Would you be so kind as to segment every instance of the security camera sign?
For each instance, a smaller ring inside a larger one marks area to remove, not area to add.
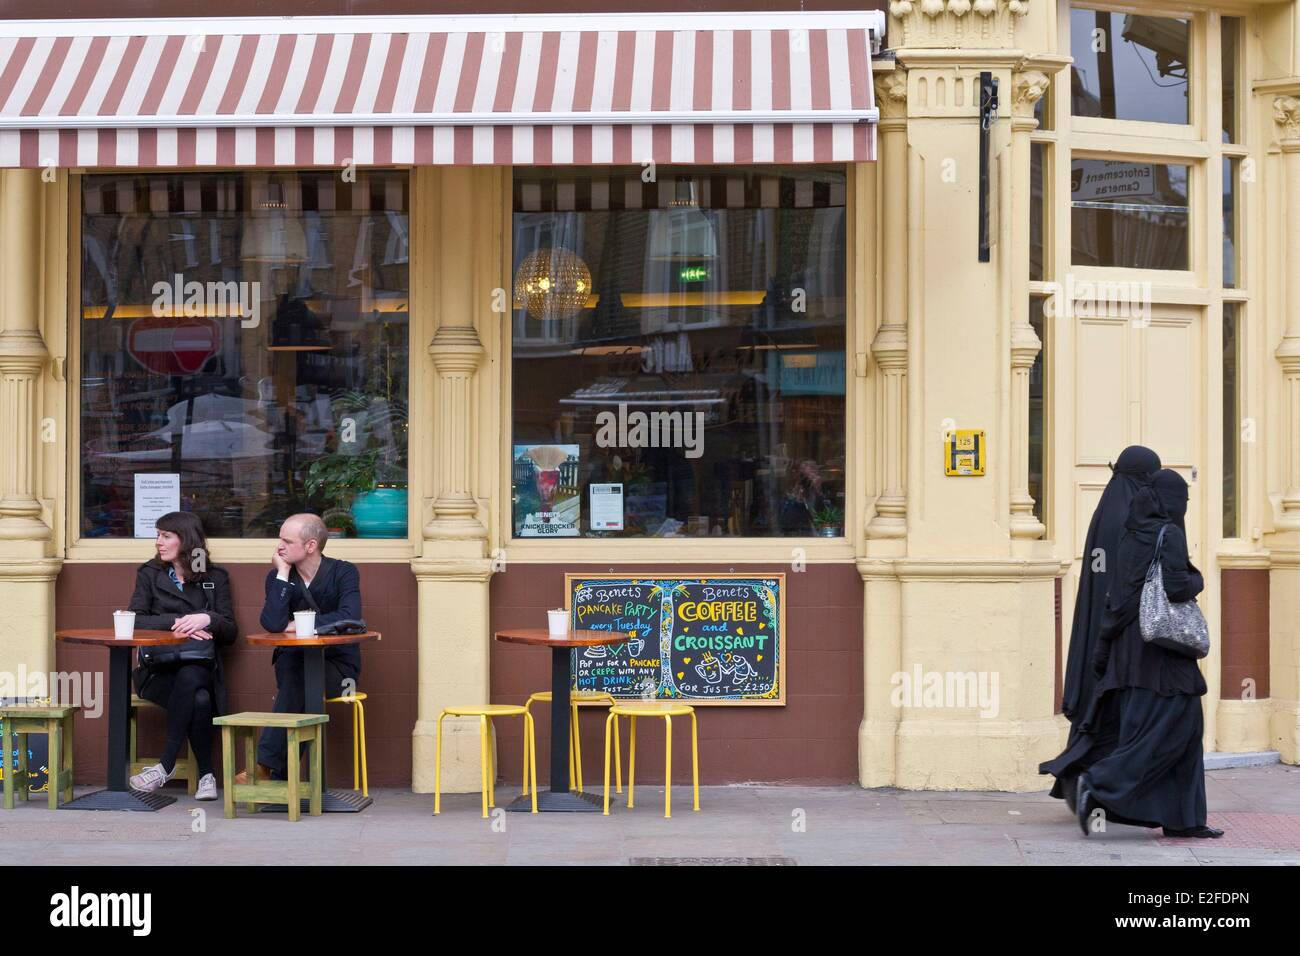
[[[1071,197],[1073,202],[1121,200],[1127,198],[1155,196],[1155,164],[1082,159],[1072,162]]]

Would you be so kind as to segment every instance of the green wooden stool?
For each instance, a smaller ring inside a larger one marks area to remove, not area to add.
[[[57,809],[61,793],[66,803],[73,798],[73,717],[78,708],[74,706],[47,706],[16,705],[0,707],[0,720],[3,724],[3,809],[13,809],[15,788],[21,792],[25,801],[31,799],[27,763],[27,736],[30,732],[48,735],[48,801],[50,809]],[[15,747],[18,752],[15,768],[10,766]]]
[[[308,744],[308,791],[310,815],[320,815],[322,796],[322,747],[327,714],[247,712],[215,718],[213,724],[221,728],[222,742],[225,817],[234,819],[236,802],[247,802],[250,813],[260,804],[286,805],[289,819],[296,822],[300,817],[300,744]],[[257,781],[256,736],[263,728],[285,729],[287,737],[287,781]],[[235,784],[235,752],[241,731],[244,738],[245,765],[250,776],[250,783]]]

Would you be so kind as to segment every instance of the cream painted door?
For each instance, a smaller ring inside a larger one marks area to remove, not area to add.
[[[1072,573],[1064,597],[1064,640],[1068,635],[1088,524],[1110,474],[1108,466],[1128,444],[1142,444],[1156,451],[1165,467],[1177,470],[1189,483],[1190,497],[1186,523],[1191,560],[1205,572],[1202,548],[1207,486],[1206,451],[1206,378],[1203,341],[1204,313],[1199,307],[1154,305],[1148,322],[1122,317],[1076,317],[1071,320],[1074,333],[1075,420]]]

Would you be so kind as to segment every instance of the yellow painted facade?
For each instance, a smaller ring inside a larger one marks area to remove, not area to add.
[[[887,44],[895,54],[873,64],[880,118],[878,163],[853,167],[849,175],[848,482],[844,538],[797,541],[808,562],[854,563],[863,581],[864,708],[859,733],[859,780],[866,787],[1045,790],[1036,765],[1060,751],[1065,720],[1054,712],[1054,581],[1062,576],[1063,641],[1068,639],[1084,533],[1114,456],[1127,444],[1146,443],[1193,482],[1188,524],[1193,560],[1207,572],[1203,604],[1215,647],[1204,662],[1207,751],[1278,750],[1286,763],[1300,763],[1300,11],[1294,1],[1256,4],[1154,3],[1119,9],[1193,19],[1192,123],[1185,127],[1070,117],[1068,3],[893,0]],[[584,540],[557,543],[511,539],[509,515],[510,339],[493,291],[510,287],[510,168],[442,167],[411,170],[411,325],[410,534],[407,541],[338,541],[330,553],[354,561],[409,561],[419,587],[419,718],[413,730],[413,789],[432,792],[434,722],[444,705],[488,699],[490,582],[509,563],[790,561],[791,543],[772,539]],[[64,562],[138,561],[135,543],[80,540],[66,504],[77,496],[76,275],[78,172],[0,171],[0,591],[0,663],[47,671],[53,664],[54,581]],[[1070,265],[1070,156],[1186,162],[1191,168],[1191,269],[1153,273]],[[1029,320],[1029,302],[1071,274],[1088,280],[1151,282],[1151,322],[1052,315],[1048,325],[1045,471],[1049,506],[1040,524],[1028,488],[1029,372],[1042,345]],[[1219,570],[1265,568],[1271,580],[1269,699],[1220,699]],[[1244,320],[1240,406],[1256,437],[1241,444],[1241,537],[1222,538],[1222,319],[1224,302],[1237,302]],[[999,714],[894,705],[892,676],[924,669],[999,674]],[[998,77],[1002,101],[992,132],[992,257],[977,262],[978,76],[983,69]],[[1232,147],[1218,141],[1220,15],[1243,17],[1242,132]],[[1230,291],[1222,283],[1222,158],[1251,162],[1254,176],[1238,194],[1242,280]],[[447,723],[442,786],[451,792],[477,790],[477,725]],[[1045,148],[1045,281],[1028,279],[1031,145]],[[944,475],[944,438],[951,429],[983,429],[988,443],[985,475],[955,478]],[[269,541],[221,541],[226,561],[266,561]],[[1038,100],[1047,100],[1047,129],[1033,119]]]

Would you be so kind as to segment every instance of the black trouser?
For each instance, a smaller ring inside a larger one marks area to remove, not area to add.
[[[273,711],[277,713],[312,713],[319,702],[311,701],[309,711],[305,696],[304,651],[292,648],[283,648],[275,660],[277,691]],[[287,732],[280,728],[265,728],[260,734],[257,761],[271,770],[274,779],[287,779]],[[324,684],[326,697],[340,696],[343,689],[343,681],[351,675],[341,670],[336,662],[327,658],[324,662]]]
[[[213,693],[213,671],[210,666],[198,664],[184,664],[171,673],[171,688],[166,700],[166,741],[160,761],[165,770],[170,773],[174,767],[182,745],[188,736],[200,776],[212,773]]]

